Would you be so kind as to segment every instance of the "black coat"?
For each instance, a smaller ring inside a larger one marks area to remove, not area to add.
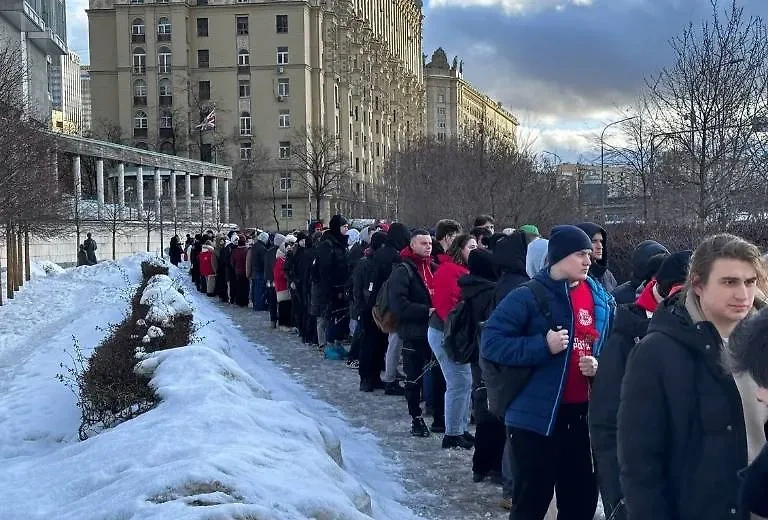
[[[632,255],[632,274],[631,279],[617,287],[613,292],[617,305],[624,304],[634,303],[637,297],[637,293],[642,284],[654,274],[647,272],[649,261],[655,255],[664,253],[669,254],[668,250],[664,246],[654,241],[648,240],[639,244],[635,249]]]
[[[410,259],[402,259],[401,264],[393,269],[388,281],[388,299],[391,312],[398,318],[397,332],[402,342],[409,342],[427,344],[427,326],[429,318],[429,311],[432,306],[429,292],[419,272],[420,267],[415,265]],[[404,264],[408,262],[410,271]],[[434,270],[434,266],[430,264],[430,269]]]
[[[169,250],[169,257],[170,261],[173,265],[177,265],[181,262],[181,258],[183,253],[183,251],[179,242],[179,241],[172,239],[170,243]]]
[[[331,312],[342,307],[345,288],[349,275],[349,269],[347,255],[347,237],[328,230],[323,236],[316,249],[315,264],[313,268],[312,297],[311,304],[313,316],[326,316]]]
[[[708,322],[693,323],[683,303],[684,294],[678,294],[660,305],[650,323],[647,334],[633,350],[629,358],[622,386],[618,420],[618,452],[622,486],[629,520],[746,520],[747,514],[740,505],[738,473],[747,465],[747,438],[740,394],[733,377],[724,368],[721,360],[722,342],[714,326]]]
[[[255,278],[258,274],[263,277],[265,265],[265,257],[267,250],[265,244],[257,240],[251,247],[249,252],[250,254],[250,270],[251,278]]]
[[[351,276],[351,296],[349,316],[353,319],[360,320],[363,314],[370,311],[368,294],[370,294],[369,287],[369,281],[370,271],[373,263],[370,257],[364,256],[358,259]]]
[[[526,270],[527,241],[523,232],[518,231],[507,237],[500,239],[497,243],[493,255],[494,260],[501,274],[495,289],[495,305],[501,302],[507,294],[520,285],[530,280]]]
[[[590,267],[589,275],[601,283],[606,290],[611,293],[615,290],[618,284],[615,278],[609,269],[608,262],[610,249],[607,231],[603,228],[593,223],[588,222],[576,225],[583,230],[591,239],[595,234],[600,233],[603,238],[603,252],[602,259],[598,261],[593,261]]]
[[[589,423],[593,452],[597,465],[601,494],[607,518],[616,510],[614,520],[622,520],[626,518],[625,510],[619,504],[623,495],[621,491],[617,450],[617,419],[622,381],[625,373],[626,363],[632,349],[646,334],[649,322],[646,311],[634,304],[618,306],[614,321],[613,328],[599,359],[599,367],[591,389],[589,409]]]
[[[742,499],[744,508],[752,513],[761,517],[768,517],[768,446],[766,446],[751,464],[745,473]]]

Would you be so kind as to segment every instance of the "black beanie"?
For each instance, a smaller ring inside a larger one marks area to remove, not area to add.
[[[656,273],[657,290],[662,297],[666,298],[674,286],[684,283],[687,277],[691,257],[693,252],[689,250],[677,252],[665,258],[661,265]]]
[[[490,281],[495,281],[499,278],[495,270],[493,253],[487,250],[478,248],[471,251],[468,258],[468,267],[471,275],[480,277]]]
[[[548,247],[548,264],[552,266],[575,252],[586,250],[592,250],[592,239],[583,230],[578,227],[570,225],[560,225],[553,228],[551,232]]]
[[[387,240],[387,232],[379,231],[370,236],[370,245],[372,250],[375,251],[379,249],[384,246]]]
[[[337,214],[331,218],[329,225],[329,229],[336,232],[339,232],[340,228],[348,223],[346,219],[343,215]]]

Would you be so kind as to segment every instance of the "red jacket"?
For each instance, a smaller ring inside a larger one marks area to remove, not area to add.
[[[434,293],[432,301],[436,313],[441,320],[445,321],[448,314],[458,303],[461,296],[458,280],[463,276],[469,274],[469,270],[465,267],[457,264],[451,260],[449,260],[439,266],[434,276]]]
[[[248,248],[245,246],[239,246],[232,249],[231,256],[231,264],[234,270],[235,275],[245,277],[246,275],[246,263]]]
[[[215,275],[215,271],[213,267],[213,248],[209,246],[204,245],[202,251],[198,254],[198,258],[200,273],[201,276],[206,276]]]
[[[275,262],[273,269],[274,285],[275,290],[278,296],[278,301],[285,301],[290,299],[290,295],[289,282],[285,272],[285,257],[277,256]]]

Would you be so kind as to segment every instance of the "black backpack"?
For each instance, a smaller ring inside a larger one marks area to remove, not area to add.
[[[507,409],[527,384],[533,371],[533,367],[504,365],[489,360],[481,356],[478,361],[482,371],[482,375],[486,385],[489,411],[497,417],[503,420]],[[540,311],[548,321],[550,329],[557,330],[554,322],[543,284],[533,279],[521,285],[529,288],[533,294]]]
[[[465,300],[461,300],[448,314],[444,323],[444,332],[443,347],[448,358],[455,363],[464,364],[474,361],[476,350],[476,336],[479,328],[474,322],[470,303]]]

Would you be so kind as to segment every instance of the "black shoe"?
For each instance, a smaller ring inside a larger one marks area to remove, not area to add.
[[[360,391],[365,392],[373,392],[374,388],[374,383],[369,380],[361,380],[359,388]]]
[[[418,418],[413,418],[412,422],[411,435],[418,437],[430,437],[430,432],[427,426],[422,417],[416,417]]]
[[[455,436],[451,436],[445,435],[442,440],[442,448],[445,449],[456,449],[454,448],[466,449],[468,450],[473,448],[474,444],[468,441],[461,435]]]
[[[465,431],[462,436],[465,439],[473,443],[475,442],[475,436],[473,435],[469,432]]]
[[[372,382],[373,388],[376,389],[384,389],[386,386],[384,382],[380,379],[377,378],[377,379]]]
[[[437,433],[445,433],[446,429],[445,428],[445,424],[441,424],[434,422],[433,422],[430,428],[432,432]]]
[[[477,483],[481,482],[485,479],[486,475],[486,474],[478,472],[473,472],[473,482]]]
[[[403,396],[405,392],[404,388],[396,382],[391,383],[385,383],[384,390],[385,395],[399,396]]]

